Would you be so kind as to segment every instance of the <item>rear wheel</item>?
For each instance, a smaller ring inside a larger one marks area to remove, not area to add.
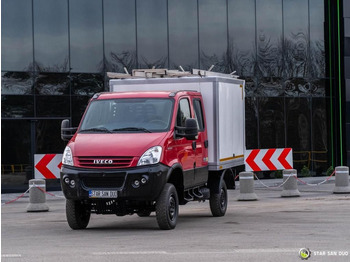
[[[175,229],[176,225],[178,216],[179,208],[179,204],[178,197],[176,189],[173,184],[167,183],[164,187],[164,188],[159,197],[156,204],[156,216],[159,228],[165,230]]]
[[[216,217],[224,216],[226,212],[227,208],[228,198],[227,193],[227,189],[226,184],[224,180],[223,179],[220,183],[220,186],[219,193],[213,194],[211,192],[210,201],[210,208],[213,216]]]
[[[91,213],[91,206],[89,203],[85,203],[81,201],[77,200],[73,200],[67,199],[66,202],[66,213],[67,221],[69,225],[72,229],[85,229],[87,226],[89,222]]]

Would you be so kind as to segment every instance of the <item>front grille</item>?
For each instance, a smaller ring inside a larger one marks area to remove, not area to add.
[[[132,163],[133,159],[133,157],[126,156],[112,157],[108,156],[100,157],[86,157],[81,156],[77,157],[78,162],[78,166],[82,167],[95,168],[125,168],[129,167]]]
[[[103,174],[93,174],[95,175],[90,175],[82,178],[81,180],[82,180],[83,187],[88,188],[119,188],[123,186],[125,179],[125,174],[119,174],[116,176],[115,174],[111,175]]]

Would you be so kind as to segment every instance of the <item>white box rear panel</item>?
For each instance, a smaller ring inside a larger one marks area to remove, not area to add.
[[[221,164],[240,160],[243,165],[245,144],[244,137],[245,133],[244,132],[244,91],[242,85],[226,83],[219,83],[218,95],[219,99],[218,103],[219,107],[219,112],[218,116],[219,122],[218,126],[219,160]]]

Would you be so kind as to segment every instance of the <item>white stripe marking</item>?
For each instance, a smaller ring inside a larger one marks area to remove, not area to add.
[[[336,174],[343,173],[349,173],[349,171],[336,171]]]
[[[245,180],[251,179],[251,180],[255,178],[252,176],[250,177],[239,177],[240,181],[241,180],[247,179]]]
[[[2,254],[1,257],[6,258],[18,258],[23,256],[20,254]]]
[[[266,253],[294,253],[298,254],[299,250],[297,249],[285,249],[281,248],[283,249],[235,249],[224,251],[202,251],[182,252],[178,252],[156,251],[123,251],[117,252],[119,251],[103,252],[94,252],[91,254],[98,256],[120,255],[175,255],[179,255],[200,254],[209,254],[207,255],[214,254],[245,254]]]

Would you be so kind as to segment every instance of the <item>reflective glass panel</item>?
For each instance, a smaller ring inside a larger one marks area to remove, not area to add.
[[[68,54],[68,1],[46,0],[34,0],[34,41],[35,63],[35,70],[49,72],[65,72],[69,71]]]
[[[136,29],[135,6],[135,1],[115,0],[103,0],[104,8],[104,33],[105,53],[107,70],[114,72],[124,72],[124,67],[126,67],[130,72],[137,67],[136,46]]]
[[[346,79],[350,79],[350,57],[344,57],[344,76]]]
[[[252,76],[254,65],[256,58],[255,27],[255,0],[228,0],[228,24],[229,32],[228,61],[228,65],[231,71],[236,71],[236,74],[243,76]]]
[[[23,117],[33,117],[34,115],[34,96],[30,95],[2,95],[1,98],[1,116],[4,117],[20,118]]]
[[[142,0],[137,0],[137,30],[138,62],[140,68],[151,68],[154,66],[157,68],[161,68],[168,67],[167,22],[167,2],[163,0],[150,0],[146,1]]]
[[[10,189],[20,188],[27,187],[24,190],[28,189],[28,180],[34,178],[32,177],[31,152],[31,125],[29,120],[1,120],[1,151],[6,153],[1,154],[1,182],[2,192],[6,191]]]
[[[350,163],[349,161],[350,153],[350,149],[349,151],[350,147],[350,136],[347,136],[347,142],[348,158],[348,162],[346,163]],[[346,130],[347,134],[350,134],[350,123],[347,123],[346,126]]]
[[[199,7],[199,31],[200,63],[200,68],[205,69],[209,69],[211,65],[215,65],[213,71],[220,72],[229,72],[230,70],[228,61],[227,44],[227,15],[226,0],[218,0],[214,1],[210,0],[202,0],[198,1]]]
[[[169,52],[170,68],[179,69],[180,64],[186,71],[194,68],[198,68],[198,27],[197,4],[197,0],[170,0],[168,5],[169,11]]]
[[[69,7],[70,30],[71,66],[71,72],[99,72],[103,70],[103,43],[102,20],[102,0],[69,0]]]
[[[104,80],[103,75],[99,74],[71,74],[70,76],[71,82],[72,94],[79,95],[87,95],[91,96],[96,93],[105,91],[104,90],[104,84],[103,86]]]
[[[61,138],[61,119],[57,119],[55,120],[37,120],[35,125],[36,129],[36,154],[48,154],[63,153],[66,143]]]
[[[350,56],[350,37],[345,37],[344,40],[344,56]]]
[[[302,166],[310,167],[311,147],[311,98],[285,98],[286,104],[286,119],[287,141],[287,147],[293,147],[293,156],[294,168],[300,171],[304,167]]]
[[[291,79],[287,79],[284,83],[285,87],[285,95],[288,96],[309,96],[312,94],[317,92],[317,89],[319,84],[318,82],[312,83],[309,82],[308,79],[300,78],[289,78]]]
[[[255,91],[255,95],[258,96],[265,96],[270,97],[279,96],[283,96],[284,94],[284,89],[283,82],[282,78],[278,77],[260,77],[262,78],[258,78],[258,86],[256,90]]]
[[[69,117],[70,115],[70,100],[69,96],[62,96],[64,95],[59,96],[55,95],[55,96],[42,95],[40,96],[36,96],[36,116],[39,117]]]
[[[308,1],[302,0],[283,0],[283,14],[284,36],[283,54],[284,62],[284,77],[288,78],[297,77],[303,78],[307,76],[309,72],[308,67],[309,65],[308,60],[309,56],[308,51],[309,38],[308,31]]]
[[[312,170],[318,175],[320,175],[327,170],[330,165],[331,165],[329,160],[331,159],[331,150],[329,147],[329,143],[330,139],[328,131],[329,129],[327,107],[327,98],[313,98],[312,101],[312,159]]]
[[[33,81],[30,73],[24,72],[2,72],[1,89],[1,94],[4,95],[11,94],[15,95],[19,94],[24,95],[28,95],[33,93]]]
[[[72,102],[72,127],[78,127],[79,124],[87,106],[89,101],[91,98],[91,96],[71,96]]]
[[[325,17],[324,19],[324,0],[309,0],[310,4],[309,3],[310,9],[310,55],[311,59],[310,72],[310,76],[313,78],[325,78],[325,62],[326,64],[325,55],[324,26]]]
[[[282,75],[282,27],[282,0],[271,0],[267,1],[263,0],[258,0],[256,1],[257,36],[257,66],[255,66],[255,75],[258,76],[271,77],[269,76],[281,77]]]
[[[259,93],[258,92],[256,81],[256,78],[254,77],[240,77],[240,79],[244,79],[245,81],[245,95],[251,97],[249,96],[254,96],[255,93]]]
[[[2,70],[13,71],[26,71],[33,65],[33,49],[32,26],[32,1],[16,0],[1,0],[1,51]]]
[[[246,148],[249,149],[255,149],[259,148],[258,145],[258,115],[257,98],[253,97],[246,97],[245,102],[245,119],[246,141]]]
[[[284,98],[267,97],[265,98],[259,98],[259,134],[260,148],[285,148],[285,132],[284,109]]]
[[[62,73],[41,73],[36,77],[35,82],[35,86],[36,94],[45,95],[58,95],[69,94],[70,92],[68,76],[68,74]]]

